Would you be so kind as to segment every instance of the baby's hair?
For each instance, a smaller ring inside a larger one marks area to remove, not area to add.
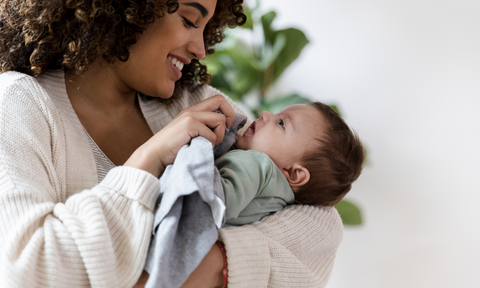
[[[305,185],[301,186],[295,195],[296,202],[301,204],[323,206],[335,206],[351,189],[352,183],[357,180],[362,170],[365,157],[365,153],[364,148],[357,134],[349,128],[343,120],[332,108],[325,104],[320,102],[312,102],[307,104],[318,110],[326,121],[327,129],[326,133],[315,140],[319,143],[314,150],[306,152],[302,157],[301,164],[310,171],[310,179]]]

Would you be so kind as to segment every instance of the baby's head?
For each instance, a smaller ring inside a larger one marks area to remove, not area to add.
[[[255,120],[246,131],[243,136],[239,135],[235,147],[244,150],[255,150],[267,154],[275,163],[285,176],[295,194],[296,202],[309,205],[335,206],[350,190],[351,184],[360,176],[365,156],[364,149],[358,137],[332,108],[320,102],[314,102],[307,104],[291,105],[277,114],[262,112],[259,119]]]

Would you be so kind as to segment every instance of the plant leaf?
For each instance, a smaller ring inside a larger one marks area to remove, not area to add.
[[[336,208],[340,215],[342,219],[344,225],[353,225],[351,226],[363,224],[362,223],[362,218],[360,210],[355,204],[348,200],[343,199],[339,202],[335,208]]]
[[[271,49],[265,49],[260,63],[262,68],[265,69],[272,65],[272,64],[278,57],[281,52],[285,47],[286,43],[286,39],[283,35],[279,35],[279,37],[275,37],[274,41],[275,41]]]
[[[247,19],[245,23],[241,28],[253,30],[253,27],[252,12],[250,8],[249,10],[247,6],[244,6],[243,13],[246,15]]]
[[[241,99],[241,95],[236,94],[230,86],[228,82],[225,78],[223,74],[219,73],[218,74],[214,74],[211,79],[210,85],[217,88],[219,90],[226,95],[228,95],[231,99],[235,101]]]
[[[272,11],[261,16],[261,20],[264,33],[265,42],[269,44],[269,45],[273,45],[276,31],[275,31],[271,28],[271,24],[276,16],[276,12]]]
[[[265,111],[269,111],[272,113],[277,113],[281,111],[283,109],[289,106],[297,104],[305,104],[311,102],[310,100],[295,93],[289,95],[269,100],[263,101],[262,105],[262,109]]]
[[[336,105],[332,104],[328,105],[330,107],[341,117],[342,117],[342,115],[339,109]]]
[[[264,56],[261,62],[261,65],[264,71],[263,81],[262,85],[264,92],[269,88],[274,81],[274,71],[275,63],[280,55],[280,54],[285,47],[286,43],[285,37],[281,34],[277,34],[274,41],[273,47],[270,49],[265,49]]]
[[[305,34],[301,31],[292,27],[287,29],[277,31],[275,36],[278,37],[279,34],[282,34],[285,38],[286,43],[284,47],[278,56],[276,61],[272,65],[274,70],[273,73],[273,79],[272,83],[276,81],[286,68],[296,59],[297,59],[303,49],[309,42]]]

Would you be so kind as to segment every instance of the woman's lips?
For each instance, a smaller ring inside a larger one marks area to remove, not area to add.
[[[191,60],[187,58],[182,57],[178,55],[170,54],[167,55],[167,60],[168,60],[174,73],[177,78],[176,80],[178,80],[181,78],[182,74],[182,72],[181,72],[184,67],[184,65],[186,65],[190,64]]]
[[[182,72],[179,71],[175,65],[171,62],[167,60],[174,74],[177,79],[175,81],[179,80],[182,76]]]

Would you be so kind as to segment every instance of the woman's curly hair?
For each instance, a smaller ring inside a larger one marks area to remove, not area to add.
[[[107,63],[111,64],[118,60],[127,61],[129,57],[129,47],[136,43],[138,34],[142,32],[157,19],[177,11],[179,5],[177,0],[0,0],[0,63],[1,71],[19,71],[36,77],[47,70],[60,69],[72,71],[81,74],[88,69],[90,64],[101,57]],[[224,39],[224,29],[228,27],[232,28],[245,23],[246,19],[242,6],[243,0],[218,0],[214,16],[208,23],[204,31],[204,40],[206,53],[211,55],[214,51],[213,46]],[[209,81],[206,67],[194,59],[189,65],[184,67],[182,76],[178,84],[185,88],[193,87],[198,83],[203,84]]]

